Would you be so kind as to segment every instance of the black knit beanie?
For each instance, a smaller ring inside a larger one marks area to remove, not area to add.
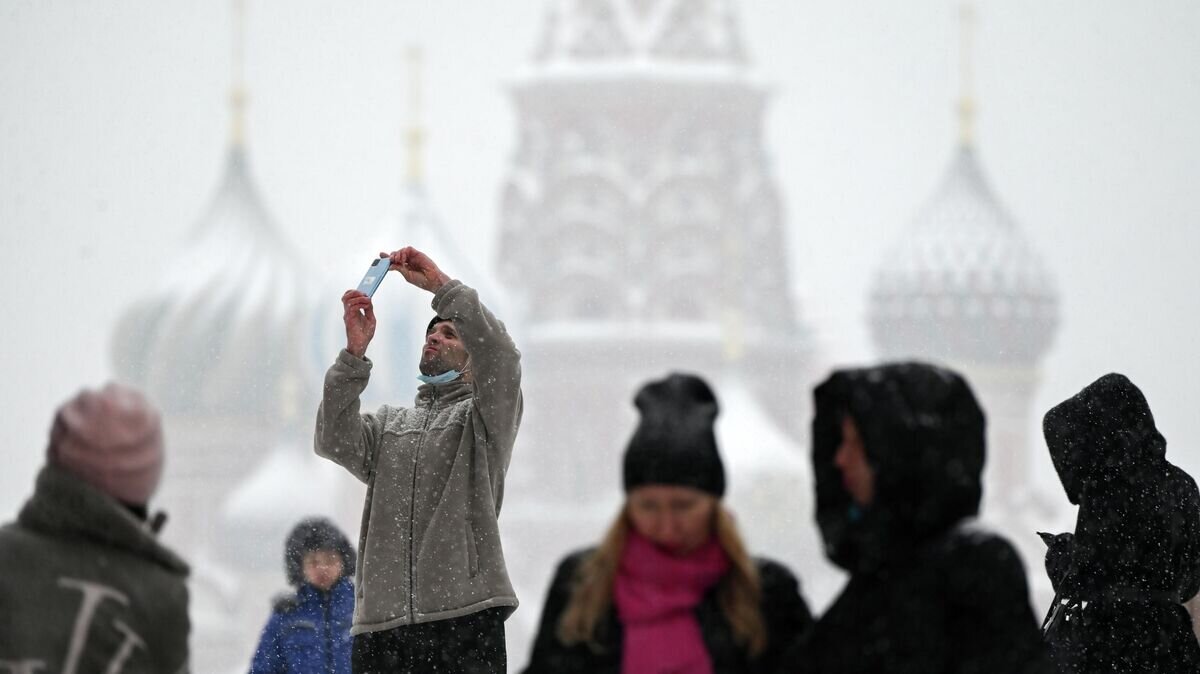
[[[430,321],[427,326],[426,330],[425,335],[428,335],[434,328],[438,323],[444,322],[451,321],[451,319],[442,317],[436,314]]]
[[[673,373],[664,379],[648,383],[641,388],[633,401],[641,414],[640,422],[628,444],[624,458],[624,488],[626,492],[638,486],[654,484],[688,486],[722,497],[725,490],[725,476],[714,433],[714,422],[718,412],[718,405],[713,392],[704,380],[694,375]]]
[[[296,525],[289,534],[285,544],[285,567],[288,583],[297,587],[304,582],[302,564],[305,553],[321,550],[335,551],[343,558],[343,576],[352,576],[355,572],[356,554],[348,539],[332,521],[322,517],[312,517],[303,520]]]

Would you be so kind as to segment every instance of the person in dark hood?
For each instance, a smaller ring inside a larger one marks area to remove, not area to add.
[[[796,650],[801,671],[824,674],[874,673],[907,674],[1026,674],[1050,671],[1029,599],[1024,567],[1011,543],[969,522],[978,513],[985,453],[985,417],[966,381],[953,371],[921,363],[897,363],[871,368],[836,371],[816,388],[812,435],[817,517],[828,557],[851,575],[839,596]]]
[[[1193,479],[1165,459],[1166,441],[1158,431],[1143,393],[1123,375],[1107,374],[1046,413],[1042,424],[1047,446],[1069,501],[1079,506],[1074,533],[1052,536],[1047,553],[1047,571],[1057,594],[1043,626],[1053,662],[1063,674],[1102,672],[1200,672],[1200,648],[1183,602],[1200,592],[1200,494]]]
[[[626,500],[611,528],[598,547],[570,554],[560,563],[548,593],[526,674],[682,673],[697,674],[781,671],[784,648],[812,624],[811,616],[792,574],[777,562],[749,557],[732,516],[724,505],[725,475],[712,427],[719,408],[711,388],[697,376],[675,374],[642,387],[635,400],[642,418],[626,450],[623,469]]]
[[[294,527],[286,540],[284,554],[287,579],[296,591],[277,600],[272,615],[264,629],[251,665],[250,674],[351,674],[351,640],[350,633],[354,604],[354,587],[350,577],[357,557],[345,535],[329,519],[314,517],[303,520]]]
[[[34,493],[21,510],[16,521],[0,528],[0,672],[27,674],[57,672],[150,672],[173,674],[188,671],[188,565],[160,542],[157,535],[166,517],[161,512],[150,516],[148,506],[159,484],[164,462],[164,441],[159,412],[138,392],[122,384],[109,384],[98,390],[84,390],[58,409],[51,431],[46,462],[37,477]]]

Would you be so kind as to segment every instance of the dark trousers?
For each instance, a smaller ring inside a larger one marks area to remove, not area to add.
[[[390,674],[398,672],[454,674],[505,674],[507,667],[504,622],[505,609],[492,608],[462,617],[359,634],[353,637],[351,664],[354,674]]]

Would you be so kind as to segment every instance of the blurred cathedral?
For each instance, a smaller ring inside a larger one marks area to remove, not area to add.
[[[523,356],[526,414],[509,474],[501,530],[521,608],[508,623],[510,663],[523,665],[555,560],[568,550],[597,541],[620,503],[620,458],[636,419],[631,397],[641,383],[674,370],[700,373],[713,383],[721,408],[716,430],[730,480],[729,500],[754,550],[794,567],[816,609],[838,591],[840,575],[826,563],[813,519],[807,439],[810,387],[820,375],[813,337],[793,296],[785,208],[762,140],[767,88],[756,78],[732,0],[551,0],[534,57],[508,84],[516,116],[516,144],[501,188],[494,272],[477,250],[460,248],[428,200],[421,167],[424,132],[419,109],[419,58],[411,57],[406,169],[398,200],[364,247],[339,267],[363,271],[378,251],[411,244],[427,250],[443,267],[475,288],[515,335]],[[352,477],[312,454],[311,431],[324,371],[344,343],[339,297],[357,278],[325,279],[272,218],[251,176],[245,134],[240,0],[230,132],[223,178],[210,204],[152,292],[129,308],[112,339],[117,376],[142,387],[163,407],[171,447],[161,500],[173,517],[166,536],[195,565],[192,582],[194,670],[218,673],[244,671],[275,592],[282,590],[282,540],[303,515],[333,515],[356,538],[364,489]],[[989,414],[988,517],[1008,533],[1030,531],[1045,509],[1030,481],[1030,405],[1058,317],[1056,295],[1048,273],[985,181],[971,136],[973,101],[964,85],[962,139],[940,188],[902,233],[877,272],[869,304],[869,328],[881,358],[917,357],[944,362],[967,373]],[[375,299],[381,323],[370,351],[378,372],[414,372],[422,331],[432,311],[422,293],[385,292]],[[371,381],[363,409],[410,400],[416,380],[391,375]],[[1038,563],[1028,537],[1020,539],[1027,564]]]

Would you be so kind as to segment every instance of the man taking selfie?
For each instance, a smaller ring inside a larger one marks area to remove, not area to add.
[[[505,477],[522,414],[519,353],[503,324],[481,303],[475,290],[447,276],[424,252],[408,247],[381,256],[412,285],[431,293],[435,315],[429,323],[419,363],[421,384],[412,407],[381,406],[375,413],[360,413],[360,395],[367,386],[373,363],[365,355],[377,327],[371,299],[359,290],[348,290],[342,297],[347,344],[327,373],[315,431],[315,453],[339,464],[368,486],[360,533],[351,666],[356,674],[392,672],[506,672],[504,621],[518,604],[506,570],[497,523]]]

